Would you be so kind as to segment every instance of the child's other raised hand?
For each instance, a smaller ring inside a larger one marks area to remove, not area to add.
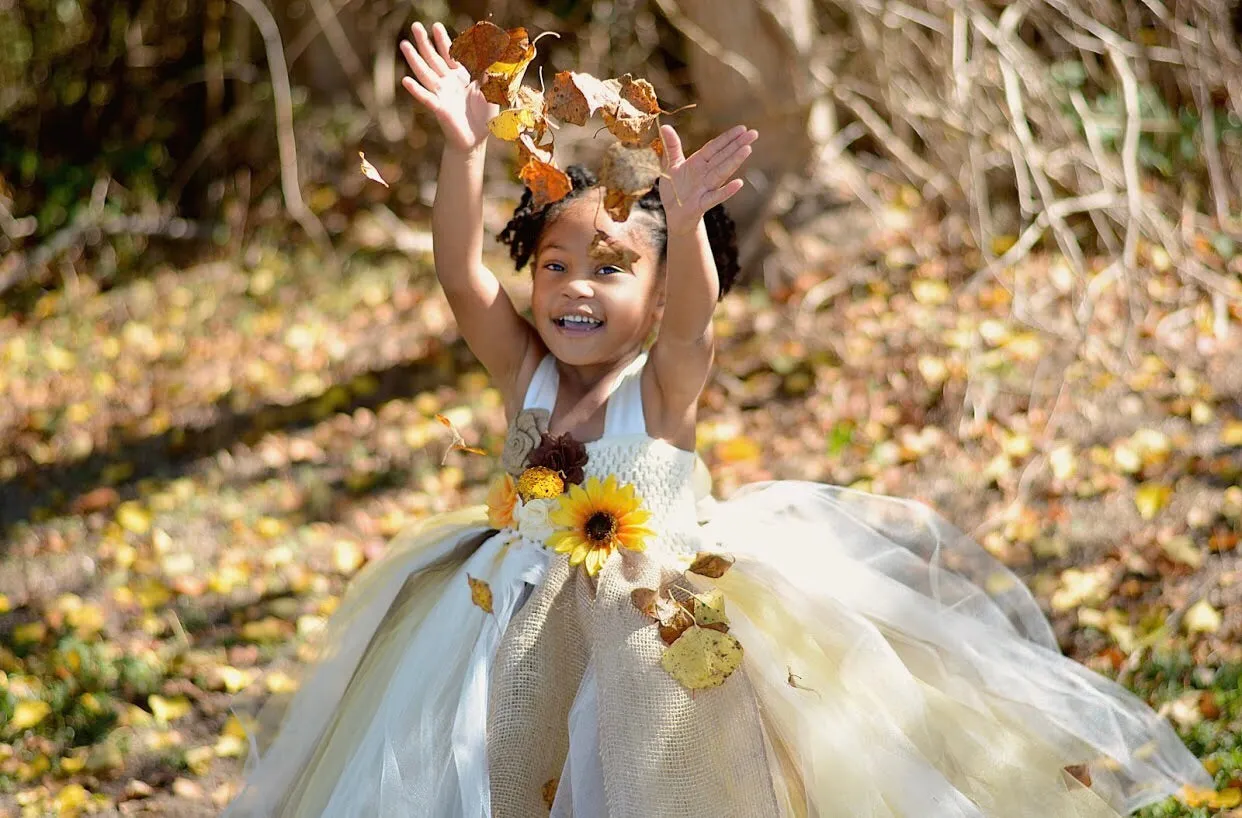
[[[431,37],[421,22],[412,25],[413,45],[407,40],[401,42],[400,49],[415,76],[403,78],[402,85],[416,100],[434,113],[450,145],[462,151],[469,151],[485,142],[489,133],[487,123],[497,112],[497,107],[485,99],[477,84],[472,82],[466,69],[450,56],[450,40],[444,26],[438,22],[433,25]]]
[[[664,147],[664,173],[660,180],[660,193],[670,235],[693,232],[706,211],[732,197],[743,187],[742,179],[732,178],[752,151],[751,145],[758,137],[758,132],[739,125],[717,136],[689,157],[685,157],[679,136],[671,126],[665,125],[660,128]]]

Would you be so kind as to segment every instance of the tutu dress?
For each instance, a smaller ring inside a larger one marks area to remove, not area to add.
[[[1021,581],[958,530],[920,503],[815,483],[781,480],[748,486],[723,503],[704,496],[697,456],[646,434],[639,377],[645,356],[626,369],[607,401],[604,437],[585,444],[584,480],[559,496],[522,499],[435,517],[396,537],[387,554],[360,572],[326,630],[322,653],[280,720],[226,815],[456,818],[558,816],[580,818],[800,818],[1116,816],[1190,786],[1212,787],[1211,779],[1165,721],[1127,690],[1061,655],[1047,621]],[[511,428],[503,460],[511,476],[522,475],[557,400],[557,370],[550,356],[541,363]],[[612,550],[586,548],[612,533]]]

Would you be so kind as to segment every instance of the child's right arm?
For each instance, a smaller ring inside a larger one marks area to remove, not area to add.
[[[483,225],[482,216],[483,174],[489,119],[495,112],[465,69],[449,56],[449,38],[442,24],[433,25],[434,46],[421,22],[411,26],[415,45],[406,40],[399,46],[415,77],[404,77],[403,86],[420,103],[434,113],[446,137],[433,210],[433,250],[436,273],[465,340],[506,398],[514,394],[526,356],[532,352],[535,331],[517,312],[498,279],[482,262]]]

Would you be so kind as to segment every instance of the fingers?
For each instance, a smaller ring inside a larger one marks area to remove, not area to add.
[[[660,132],[664,147],[663,157],[666,168],[676,165],[685,160],[682,144],[678,134],[671,125],[661,125]]]
[[[401,41],[400,50],[415,77],[424,88],[433,94],[438,90],[440,83],[438,74],[433,71],[409,41]]]
[[[723,186],[714,190],[704,193],[700,200],[700,208],[704,212],[726,201],[731,198],[743,188],[744,184],[741,179],[734,179]]]
[[[433,26],[432,34],[439,55],[450,70],[456,70],[461,65],[450,55],[451,41],[445,28],[442,23],[436,22]]]
[[[435,111],[437,107],[437,97],[422,86],[413,78],[407,76],[402,79],[402,85],[414,98],[417,102],[431,110]]]
[[[440,76],[447,74],[450,70],[444,60],[433,45],[426,29],[422,23],[414,23],[411,28],[418,50],[419,55],[430,69]]]
[[[753,151],[749,143],[745,144],[734,143],[730,148],[713,158],[703,173],[704,182],[706,187],[714,189],[719,187],[734,175]]]

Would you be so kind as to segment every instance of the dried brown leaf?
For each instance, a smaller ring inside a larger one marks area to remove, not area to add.
[[[721,553],[700,552],[687,570],[698,575],[714,579],[719,579],[731,568],[735,561],[733,556]]]
[[[556,202],[569,193],[572,188],[572,182],[566,174],[551,163],[532,158],[524,165],[519,173],[521,179],[532,192],[532,205],[537,208]]]
[[[512,35],[494,24],[486,21],[481,21],[468,28],[452,41],[450,48],[450,56],[465,67],[473,80],[479,80],[487,68],[497,62],[510,46]]]

